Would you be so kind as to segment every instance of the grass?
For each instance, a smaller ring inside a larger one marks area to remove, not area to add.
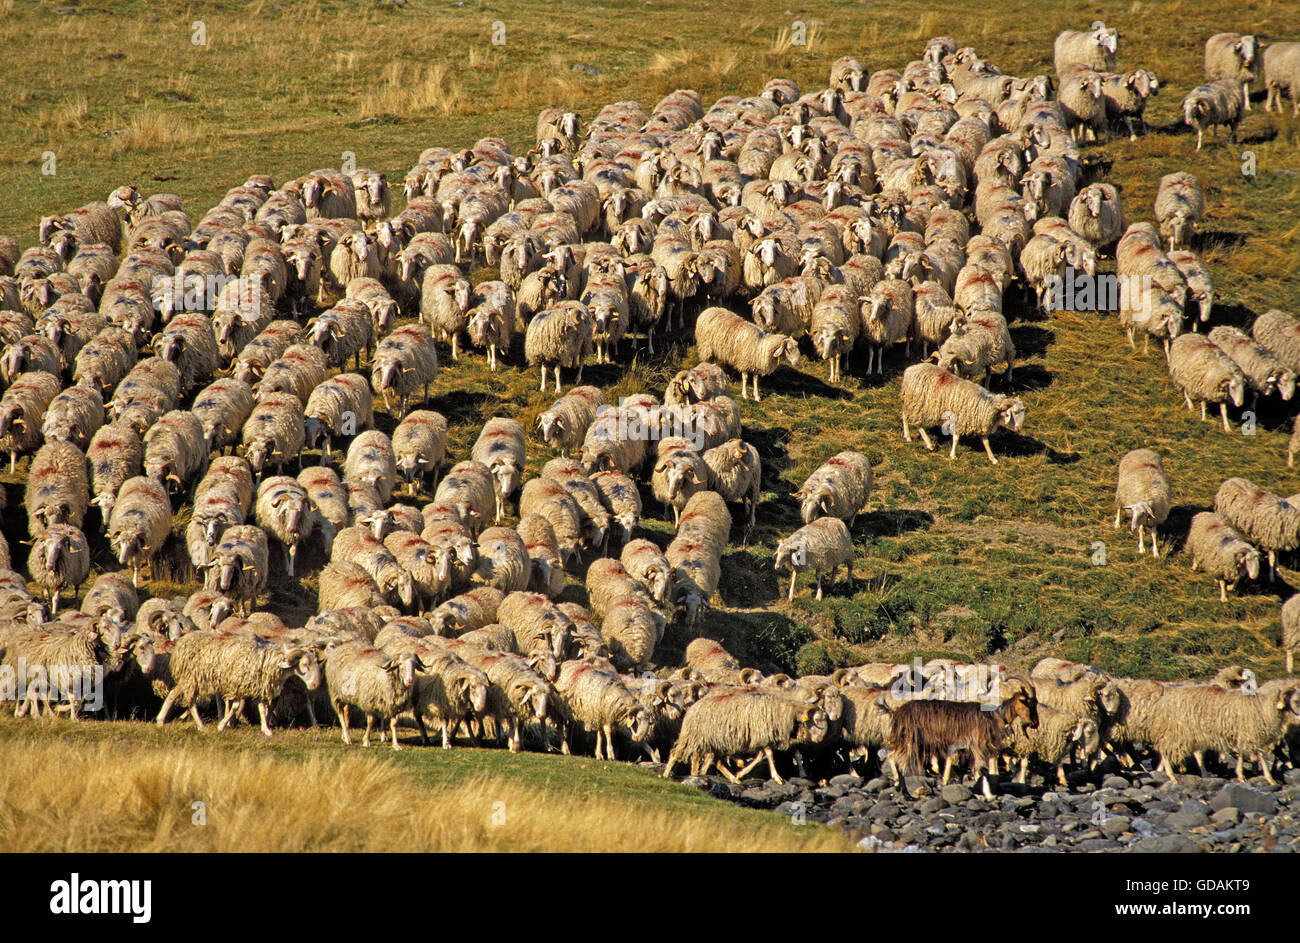
[[[742,403],[745,433],[765,461],[759,523],[742,547],[739,529],[724,564],[719,604],[704,625],[746,662],[768,670],[816,670],[869,660],[938,655],[1028,663],[1048,653],[1086,660],[1112,671],[1166,678],[1205,676],[1232,660],[1270,676],[1280,672],[1278,604],[1300,580],[1297,569],[1220,603],[1211,580],[1191,572],[1180,538],[1224,478],[1241,474],[1285,496],[1300,489],[1283,459],[1294,407],[1262,403],[1255,435],[1229,434],[1186,411],[1158,352],[1131,351],[1111,319],[1083,312],[1037,316],[1013,293],[1007,307],[1020,358],[1013,387],[1029,410],[1024,434],[996,436],[997,468],[966,444],[953,462],[901,440],[897,416],[899,356],[882,378],[863,378],[863,357],[848,364],[842,385],[830,387],[824,365],[808,362],[764,380],[762,404]],[[48,6],[15,1],[0,22],[11,79],[0,108],[0,230],[31,244],[41,215],[101,198],[120,184],[181,193],[194,220],[252,172],[271,172],[277,181],[339,162],[345,150],[397,181],[426,146],[466,147],[484,135],[503,136],[517,154],[531,148],[537,109],[564,104],[589,119],[607,102],[636,97],[648,109],[676,87],[695,87],[705,100],[755,93],[772,77],[792,77],[805,91],[823,86],[831,60],[852,53],[874,68],[902,67],[933,33],[952,35],[1012,73],[1049,72],[1054,33],[1097,19],[1095,3],[1016,0],[998,6],[955,0],[938,13],[896,0],[750,4],[744,12],[671,0],[562,5],[526,0],[498,9],[484,2],[384,4],[293,0],[274,5],[151,3],[86,0],[73,16],[54,15]],[[1228,26],[1269,41],[1290,35],[1285,4],[1247,0],[1229,4],[1138,3],[1106,13],[1121,32],[1120,65],[1156,70],[1163,88],[1149,109],[1150,134],[1085,147],[1087,176],[1119,185],[1130,220],[1148,219],[1160,175],[1190,168],[1205,187],[1207,214],[1200,246],[1217,284],[1216,322],[1244,325],[1272,306],[1300,315],[1300,168],[1295,121],[1254,107],[1235,146],[1215,138],[1200,152],[1178,123],[1181,94],[1201,80],[1203,39]],[[791,493],[819,462],[847,447],[871,456],[876,479],[870,509],[855,526],[857,582],[814,602],[803,580],[792,604],[772,568],[771,547],[800,523]],[[529,424],[550,402],[516,352],[495,375],[473,354],[439,374],[431,405],[451,419],[450,454],[463,459],[486,417],[501,411]],[[1161,451],[1175,491],[1168,559],[1140,558],[1128,533],[1111,530],[1115,466],[1122,452],[1144,445]],[[583,377],[615,396],[645,389],[660,393],[673,371],[695,362],[689,336],[631,367],[591,367]],[[268,604],[287,618],[301,618],[315,603],[315,576],[275,590]],[[4,530],[22,567],[22,469],[1,477],[9,494]],[[174,545],[168,579],[152,592],[183,593],[194,585]],[[671,530],[647,496],[646,532],[664,544]],[[671,666],[688,639],[671,629],[659,656]],[[192,45],[192,22],[203,16],[208,45]],[[58,156],[58,174],[40,174],[45,150]],[[552,456],[532,442],[529,473]],[[805,24],[807,45],[791,45],[796,18]],[[1256,155],[1256,176],[1240,173],[1247,149]],[[102,541],[95,542],[96,566],[113,566]],[[505,45],[490,41],[497,20],[505,24]],[[391,432],[395,418],[380,411],[378,425]]]
[[[390,751],[344,747],[333,731],[281,732],[267,745],[256,730],[246,728],[219,736],[127,723],[26,723],[0,719],[0,852],[273,851],[770,851],[775,852],[848,851],[853,843],[841,833],[818,825],[796,826],[779,817],[719,802],[632,765],[471,749]]]

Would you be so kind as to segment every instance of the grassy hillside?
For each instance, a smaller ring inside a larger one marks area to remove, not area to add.
[[[1244,325],[1272,306],[1300,315],[1300,164],[1295,120],[1252,110],[1236,146],[1215,140],[1199,153],[1178,122],[1180,98],[1201,79],[1203,40],[1223,28],[1294,39],[1285,3],[945,3],[941,14],[901,2],[752,3],[743,9],[668,0],[600,3],[267,3],[82,3],[68,16],[45,4],[0,0],[0,40],[7,52],[7,92],[0,106],[0,231],[33,243],[39,216],[101,198],[119,184],[180,193],[194,219],[252,172],[270,172],[277,181],[341,161],[344,152],[398,180],[426,145],[466,146],[484,134],[503,136],[517,153],[530,147],[537,109],[563,103],[589,119],[604,102],[635,97],[648,107],[676,87],[695,87],[707,103],[724,94],[753,94],[772,76],[790,76],[805,89],[824,86],[831,59],[852,52],[874,69],[903,66],[932,34],[952,35],[1011,73],[1050,71],[1052,36],[1100,17],[1121,30],[1121,64],[1155,69],[1163,86],[1148,112],[1151,134],[1085,148],[1090,176],[1119,184],[1130,220],[1148,219],[1159,175],[1178,169],[1195,171],[1207,194],[1207,221],[1201,246],[1220,290],[1214,322]],[[1284,466],[1293,409],[1261,405],[1256,435],[1230,434],[1186,411],[1157,350],[1132,352],[1109,317],[1070,313],[1036,317],[1016,295],[1007,306],[1020,358],[1013,387],[1029,410],[1023,435],[996,437],[997,468],[965,444],[954,461],[901,441],[897,404],[901,355],[892,359],[884,379],[861,379],[864,357],[849,364],[844,384],[833,388],[821,363],[784,369],[764,383],[762,404],[743,402],[745,438],[758,445],[766,469],[758,525],[742,546],[739,529],[723,563],[721,606],[705,625],[744,661],[765,668],[814,670],[871,659],[940,654],[1025,662],[1048,652],[1091,661],[1109,670],[1167,678],[1206,674],[1231,659],[1275,675],[1280,669],[1278,608],[1300,572],[1221,603],[1211,580],[1191,573],[1180,537],[1225,476],[1244,475],[1284,495],[1300,491],[1300,477]],[[861,449],[877,464],[871,511],[857,520],[856,584],[815,603],[806,590],[789,605],[771,568],[771,549],[799,520],[790,493],[819,462],[843,448]],[[451,419],[454,455],[464,458],[484,418],[503,412],[528,423],[550,402],[516,356],[495,375],[474,355],[439,374],[432,405]],[[1174,554],[1160,561],[1135,555],[1135,540],[1110,528],[1115,465],[1122,452],[1141,445],[1161,451],[1175,491]],[[696,360],[687,337],[651,361],[587,371],[610,397],[643,389],[661,393],[667,376]],[[270,607],[291,618],[315,607],[314,579],[273,590]],[[3,475],[10,506],[4,524],[20,565],[22,464],[16,476]],[[150,590],[171,595],[193,585],[179,563]],[[649,535],[667,541],[671,528],[647,501]],[[686,639],[670,633],[661,656],[671,665]],[[1258,175],[1242,177],[1242,151],[1256,154]],[[807,45],[790,45],[794,20],[805,23]],[[551,456],[534,444],[528,462],[534,471]],[[504,45],[492,45],[493,22],[504,25]],[[1095,565],[1097,540],[1105,543],[1106,565]],[[207,45],[193,44],[201,19]],[[52,151],[57,173],[42,175]],[[101,542],[96,562],[112,566]]]

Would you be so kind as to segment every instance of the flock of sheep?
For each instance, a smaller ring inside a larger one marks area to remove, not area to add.
[[[1079,146],[1122,126],[1134,135],[1159,81],[1149,70],[1114,72],[1118,33],[1100,24],[1056,39],[1056,76],[1013,77],[944,37],[899,72],[836,59],[824,90],[774,78],[755,97],[723,97],[706,110],[697,92],[676,90],[648,112],[632,100],[604,106],[582,133],[576,113],[548,108],[538,116],[536,150],[519,157],[493,137],[461,152],[429,147],[406,176],[400,212],[384,173],[322,169],[282,184],[254,175],[194,222],[177,196],[118,188],[105,201],[41,220],[40,244],[24,250],[0,237],[0,448],[27,464],[28,581],[10,569],[9,544],[0,538],[0,649],[5,667],[50,667],[19,699],[18,714],[81,709],[87,697],[54,668],[101,669],[109,699],[158,704],[159,725],[180,708],[201,728],[211,707],[223,729],[255,704],[261,727],[338,718],[346,742],[353,712],[398,748],[398,718],[436,726],[445,748],[460,734],[612,758],[622,749],[738,779],[763,760],[777,779],[777,751],[821,769],[870,759],[886,745],[896,769],[972,754],[977,773],[1006,757],[1056,767],[1147,744],[1172,766],[1209,751],[1271,771],[1274,749],[1300,714],[1300,681],[1265,683],[1232,668],[1210,683],[1137,682],[1048,658],[1024,679],[1001,667],[866,665],[821,677],[768,676],[741,666],[717,643],[697,636],[676,671],[654,661],[670,622],[699,636],[735,524],[753,526],[761,492],[760,454],[743,436],[731,375],[757,404],[760,382],[810,349],[837,383],[850,353],[861,347],[874,374],[905,347],[900,393],[903,436],[979,438],[993,464],[992,434],[1023,428],[1026,404],[989,386],[1011,387],[1016,356],[1002,299],[1016,281],[1045,305],[1069,272],[1095,273],[1099,253],[1114,251],[1120,275],[1141,279],[1120,300],[1120,325],[1161,340],[1187,402],[1242,405],[1245,392],[1290,398],[1300,366],[1300,324],[1278,311],[1260,317],[1251,336],[1226,326],[1195,334],[1213,307],[1207,269],[1189,248],[1205,204],[1190,173],[1164,178],[1151,223],[1128,225],[1115,186],[1084,182]],[[819,466],[796,492],[804,525],[777,545],[776,569],[813,575],[818,599],[842,567],[852,582],[852,527],[872,491],[869,460],[848,450]],[[1234,477],[1192,525],[1189,550],[1222,587],[1258,574],[1260,555],[1300,548],[1300,508]],[[447,418],[426,406],[437,373],[480,351],[493,371],[524,361],[558,397],[532,430],[503,415],[485,423],[466,460],[451,461]],[[1183,104],[1195,130],[1236,124],[1262,69],[1270,100],[1300,94],[1300,45],[1222,34],[1206,44],[1207,79]],[[662,336],[692,331],[701,363],[674,376],[661,398],[644,392],[608,404],[600,388],[580,385],[585,362],[616,363]],[[1116,525],[1127,511],[1142,549],[1169,515],[1169,487],[1157,453],[1138,449],[1120,462]],[[140,599],[138,591],[180,520],[189,560],[205,587],[187,597]],[[321,557],[317,613],[298,627],[260,608],[270,583]],[[671,515],[677,533],[665,549],[637,534],[645,494]],[[99,540],[123,569],[99,574],[75,606]],[[568,574],[582,577],[588,604],[557,601]],[[536,478],[524,479],[529,448],[553,455]],[[1284,608],[1287,650],[1296,647],[1300,607]],[[376,399],[398,420],[390,436],[375,427]],[[501,277],[472,283],[480,265]]]

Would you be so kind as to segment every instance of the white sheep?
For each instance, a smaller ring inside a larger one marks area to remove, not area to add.
[[[1199,512],[1192,520],[1186,544],[1192,556],[1192,570],[1203,569],[1218,583],[1221,601],[1227,602],[1227,590],[1235,587],[1241,578],[1258,579],[1260,553],[1217,513]]]
[[[770,375],[784,357],[792,366],[798,364],[800,357],[796,341],[785,335],[769,333],[723,308],[711,307],[702,311],[696,322],[695,337],[700,359],[705,362],[718,362],[738,371],[742,378],[742,398],[749,398],[749,381],[753,379],[753,398],[756,402],[761,398],[758,391],[758,377]]]
[[[822,599],[822,578],[825,573],[832,584],[839,566],[846,566],[849,588],[853,585],[852,567],[853,545],[847,528],[842,520],[832,517],[821,517],[806,525],[778,543],[774,557],[774,568],[778,571],[788,568],[792,574],[787,598],[793,600],[797,573],[810,568],[814,573],[816,584],[816,599]]]
[[[903,406],[903,431],[905,441],[911,441],[910,425],[916,425],[926,448],[933,451],[934,447],[925,431],[927,427],[940,426],[953,437],[950,459],[955,459],[957,445],[961,435],[980,435],[991,464],[997,464],[988,437],[999,428],[1004,427],[1019,433],[1023,423],[1025,410],[1022,400],[1006,396],[995,396],[975,383],[962,379],[932,364],[922,363],[909,367],[904,373],[900,392]]]
[[[120,565],[133,568],[133,585],[138,586],[141,565],[146,563],[150,565],[164,544],[171,530],[172,520],[171,506],[165,486],[150,477],[138,476],[125,481],[118,494],[107,527],[107,537]]]
[[[1120,460],[1115,498],[1116,512],[1115,529],[1119,529],[1122,513],[1127,512],[1131,515],[1130,530],[1139,533],[1139,553],[1144,553],[1144,530],[1150,530],[1153,557],[1159,558],[1156,529],[1167,520],[1170,509],[1169,485],[1159,454],[1149,449],[1136,449],[1125,454]]]
[[[1192,89],[1183,100],[1182,109],[1185,124],[1197,130],[1197,151],[1201,148],[1204,130],[1218,126],[1228,126],[1230,140],[1235,142],[1237,128],[1243,115],[1243,101],[1246,93],[1243,85],[1234,78],[1220,79]]]
[[[1274,576],[1276,556],[1279,551],[1292,551],[1300,546],[1300,509],[1279,496],[1263,489],[1242,477],[1230,477],[1221,484],[1215,495],[1214,510],[1224,520],[1242,534],[1245,539],[1268,553],[1270,582]]]
[[[1245,377],[1232,358],[1211,341],[1197,334],[1183,334],[1173,339],[1169,351],[1169,373],[1175,384],[1182,389],[1188,410],[1193,410],[1193,400],[1201,402],[1201,420],[1206,420],[1206,403],[1219,403],[1224,430],[1230,433],[1231,427],[1227,415],[1227,401],[1239,407],[1243,404],[1245,393]]]

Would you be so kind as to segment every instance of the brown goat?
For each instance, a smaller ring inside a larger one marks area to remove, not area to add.
[[[1013,723],[1020,722],[1030,730],[1038,727],[1037,701],[1031,686],[1018,684],[1013,693],[992,710],[985,703],[927,700],[909,701],[895,708],[891,719],[890,748],[890,763],[894,770],[896,782],[901,783],[900,756],[903,768],[909,773],[919,770],[922,760],[942,754],[946,759],[941,784],[948,782],[954,758],[960,750],[967,749],[972,753],[972,769],[977,781],[982,780],[984,797],[992,798],[987,774],[996,773],[996,762],[1008,729]]]

